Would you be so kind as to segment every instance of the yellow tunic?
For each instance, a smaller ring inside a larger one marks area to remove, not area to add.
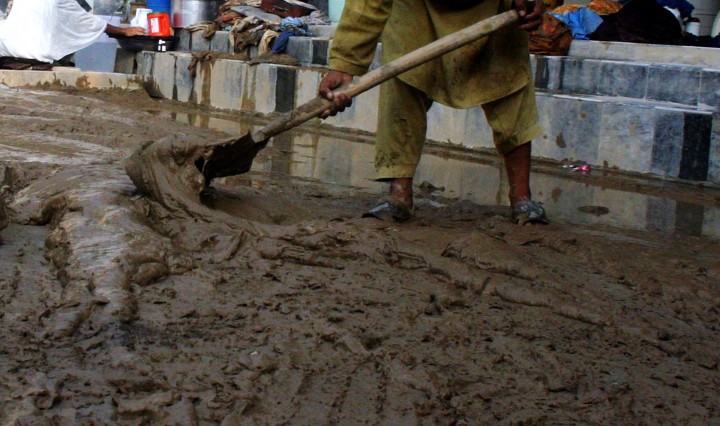
[[[331,47],[329,68],[355,75],[360,75],[366,72],[372,60],[376,46],[382,35],[382,62],[386,63],[402,55],[483,19],[509,9],[509,0],[452,0],[346,0],[344,12]],[[402,81],[424,92],[433,100],[455,108],[468,108],[496,100],[522,89],[532,81],[527,38],[527,34],[514,25],[496,32],[484,39],[459,49],[429,63],[423,65],[400,76]]]

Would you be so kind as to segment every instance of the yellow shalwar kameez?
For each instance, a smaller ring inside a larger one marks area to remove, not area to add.
[[[482,105],[492,131],[497,150],[504,154],[540,135],[530,67],[527,34],[514,25],[496,32],[484,39],[447,54],[381,85],[375,161],[379,179],[413,177],[424,143],[427,124],[426,114],[433,101],[455,108],[467,108]],[[366,72],[372,60],[378,42],[382,36],[382,62],[385,63],[478,21],[509,9],[510,5],[504,0],[346,0],[344,11],[331,46],[329,68],[360,76]]]

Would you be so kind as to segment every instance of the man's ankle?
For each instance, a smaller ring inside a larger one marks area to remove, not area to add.
[[[389,195],[395,200],[409,207],[413,207],[413,186],[412,188],[413,178],[396,178],[389,181]]]
[[[510,195],[509,197],[511,206],[515,206],[518,203],[522,201],[527,201],[531,200],[531,196],[529,194],[527,195],[516,196]]]

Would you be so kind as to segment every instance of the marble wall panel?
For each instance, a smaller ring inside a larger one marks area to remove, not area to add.
[[[636,64],[616,62],[602,62],[601,69],[597,93],[606,96],[619,96],[633,98],[644,98],[648,85],[648,67]]]
[[[582,94],[596,94],[597,92],[602,70],[602,61],[565,57],[563,61],[561,76],[562,80],[558,89],[565,93]]]
[[[202,36],[203,31],[195,31],[191,33],[191,38],[190,45],[193,51],[197,51],[197,52],[210,50],[211,40],[207,39]]]
[[[213,36],[210,41],[210,50],[217,52],[224,53],[232,53],[231,50],[229,38],[229,32],[223,31],[217,31]]]
[[[720,184],[720,114],[716,114],[713,116],[712,131],[709,154],[708,180]]]
[[[210,92],[210,105],[216,108],[224,109],[237,110],[241,109],[243,95],[242,91],[244,87],[242,83],[243,71],[248,65],[240,61],[230,60],[224,61],[216,61],[212,68],[212,72]]]
[[[313,59],[313,39],[306,37],[291,37],[288,41],[286,53],[296,58],[302,65],[308,65],[312,63]]]
[[[678,103],[686,105],[698,105],[701,75],[701,71],[698,68],[651,65],[648,69],[648,82],[647,99],[661,101]]]
[[[532,73],[534,77],[534,84],[537,89],[546,90],[550,90],[550,91],[559,89],[560,83],[560,74],[562,62],[559,57],[552,57],[541,55],[531,55]]]
[[[623,170],[642,173],[649,171],[652,163],[652,152],[654,141],[655,116],[653,108],[635,104],[607,103],[603,105],[598,157],[598,163]]]
[[[670,109],[656,109],[655,114],[654,144],[652,150],[652,159],[650,171],[659,175],[676,177],[678,176],[682,154],[684,127],[684,112]]]
[[[175,86],[175,65],[176,59],[174,54],[155,54],[153,64],[152,73],[152,77],[155,83],[155,87],[159,95],[168,99],[173,99],[173,95]]]
[[[699,100],[700,104],[714,108],[716,111],[720,109],[720,70],[705,69],[701,73],[700,79]]]
[[[192,60],[191,54],[177,54],[176,57],[175,82],[174,99],[183,102],[189,102],[193,91],[194,82],[190,75],[188,68]]]

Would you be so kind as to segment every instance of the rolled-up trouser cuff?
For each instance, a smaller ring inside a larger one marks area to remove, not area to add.
[[[495,145],[497,150],[500,154],[504,155],[540,136],[543,134],[541,127],[537,124],[535,124],[530,127],[509,138],[506,138],[499,143],[498,138],[495,139]]]
[[[382,166],[378,167],[376,171],[376,178],[374,179],[381,181],[390,179],[401,178],[413,178],[416,170],[416,164],[403,164],[405,165]]]
[[[378,119],[378,128],[375,146],[376,150],[375,163],[377,172],[376,180],[384,180],[394,178],[413,177],[422,152],[427,130],[427,113],[433,103],[425,93],[395,78],[381,86]],[[503,155],[543,134],[539,124],[533,85],[529,85],[505,97],[482,105],[487,121],[493,131],[493,140],[498,152]]]
[[[503,155],[543,134],[538,122],[538,116],[534,89],[531,84],[503,98],[482,105],[487,121],[493,131],[493,142],[498,152]]]

